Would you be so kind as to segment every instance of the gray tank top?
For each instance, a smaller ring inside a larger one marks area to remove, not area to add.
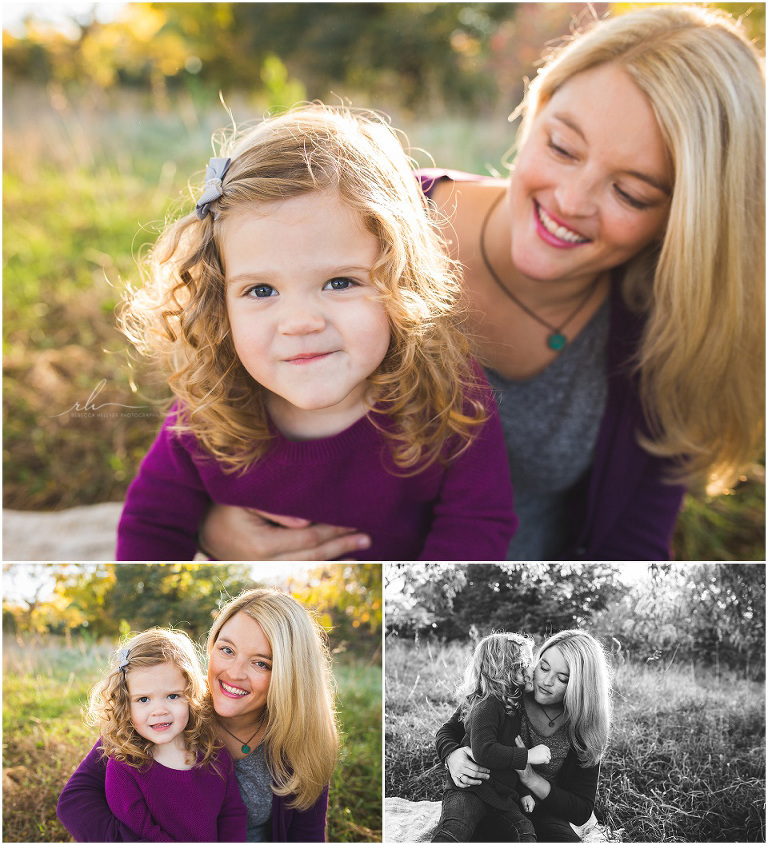
[[[263,742],[245,758],[235,761],[234,766],[240,792],[247,810],[247,821],[246,842],[272,841],[271,813],[273,796],[272,789],[272,779],[266,762]]]
[[[507,449],[519,526],[509,548],[507,560],[536,560],[555,559],[565,554],[574,540],[568,531],[567,509],[569,492],[591,467],[601,420],[604,414],[607,396],[606,351],[609,323],[609,298],[602,305],[580,333],[543,372],[527,380],[510,380],[487,368],[486,374],[497,398]]]

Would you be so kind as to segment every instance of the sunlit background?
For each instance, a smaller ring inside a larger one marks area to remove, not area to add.
[[[132,352],[117,328],[115,313],[126,286],[139,283],[135,257],[155,238],[165,216],[190,208],[191,193],[199,187],[211,149],[210,132],[230,123],[222,99],[238,124],[260,117],[270,110],[314,98],[379,108],[407,135],[416,161],[486,174],[504,173],[502,161],[514,138],[508,119],[546,46],[567,35],[575,20],[626,10],[624,3],[50,3],[3,3],[4,508],[41,512],[103,502],[119,502],[157,430],[169,392],[162,380]],[[688,497],[673,548],[681,560],[764,560],[764,468],[757,463],[734,491],[715,500],[697,493]],[[719,4],[745,19],[758,43],[764,43],[764,4]]]

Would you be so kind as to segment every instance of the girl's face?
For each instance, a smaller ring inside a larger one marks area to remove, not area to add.
[[[133,726],[139,735],[157,745],[171,744],[180,736],[188,724],[189,716],[189,706],[186,694],[186,680],[180,669],[174,664],[167,662],[150,667],[130,669],[126,674],[126,682],[130,698],[130,718]]]
[[[533,679],[533,691],[536,702],[544,706],[551,705],[557,705],[563,702],[570,675],[570,670],[562,653],[558,646],[554,645],[547,649],[540,657],[534,668]]]
[[[216,713],[223,718],[243,716],[260,711],[266,704],[273,663],[271,647],[259,623],[243,612],[238,612],[223,625],[209,656],[208,683]]]
[[[223,222],[221,254],[225,270],[227,311],[237,355],[250,375],[267,390],[267,407],[274,422],[283,433],[298,439],[327,436],[343,430],[365,414],[368,379],[381,364],[389,348],[390,330],[384,305],[376,300],[370,272],[380,253],[378,239],[365,229],[359,217],[334,192],[314,192],[281,201],[247,208]]]
[[[600,273],[621,265],[664,234],[673,182],[673,172],[658,123],[649,100],[622,69],[609,63],[582,72],[564,83],[537,113],[510,177],[507,200],[510,217],[513,265],[523,276],[540,281],[578,280],[587,283]]]

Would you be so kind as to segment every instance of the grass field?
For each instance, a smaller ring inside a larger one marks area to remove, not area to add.
[[[73,771],[97,738],[83,723],[81,711],[90,687],[102,671],[112,646],[77,644],[71,647],[54,640],[21,647],[6,637],[3,652],[3,842],[68,842],[73,840],[57,818],[55,810],[58,795]],[[339,692],[339,708],[343,739],[340,763],[332,779],[327,835],[330,842],[372,842],[381,841],[381,670],[377,664],[349,661],[336,663],[335,674]]]
[[[136,92],[88,92],[71,98],[59,87],[26,87],[3,91],[4,398],[4,507],[23,510],[58,510],[79,505],[121,500],[158,428],[168,390],[145,362],[135,359],[116,327],[115,310],[127,283],[138,283],[135,256],[155,239],[160,222],[188,194],[187,183],[199,186],[210,150],[210,132],[229,123],[224,110],[213,98],[202,107],[188,95],[180,95],[166,112],[154,111]],[[765,486],[763,465],[755,465],[731,494],[714,500],[701,496],[688,496],[674,543],[675,556],[681,560],[765,560]],[[502,119],[481,124],[464,119],[408,118],[393,114],[393,123],[405,131],[413,147],[426,149],[440,165],[487,174],[495,171],[512,140],[510,126]],[[243,96],[228,103],[239,123],[260,116]],[[416,153],[420,165],[430,164],[429,155]],[[139,406],[130,411],[117,405]]]
[[[765,842],[765,685],[675,666],[667,671],[624,663],[615,670],[614,717],[610,744],[602,765],[595,812],[600,822],[620,833],[626,842]],[[455,709],[454,691],[471,648],[465,644],[411,643],[389,638],[386,649],[386,679],[385,794],[415,800],[440,800],[446,771],[434,756],[434,733]]]

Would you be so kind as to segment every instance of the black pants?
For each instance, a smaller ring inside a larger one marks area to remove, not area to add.
[[[580,838],[566,820],[552,815],[541,809],[538,803],[528,818],[533,825],[537,842],[580,842]],[[507,842],[524,841],[519,839],[516,827],[508,822],[503,814],[490,808],[489,812],[476,827],[472,840],[476,842]]]
[[[471,842],[475,831],[486,816],[492,815],[506,835],[505,842],[536,842],[533,825],[520,809],[515,807],[502,811],[489,806],[477,795],[471,791],[448,787],[444,792],[440,819],[432,841],[437,842]]]

